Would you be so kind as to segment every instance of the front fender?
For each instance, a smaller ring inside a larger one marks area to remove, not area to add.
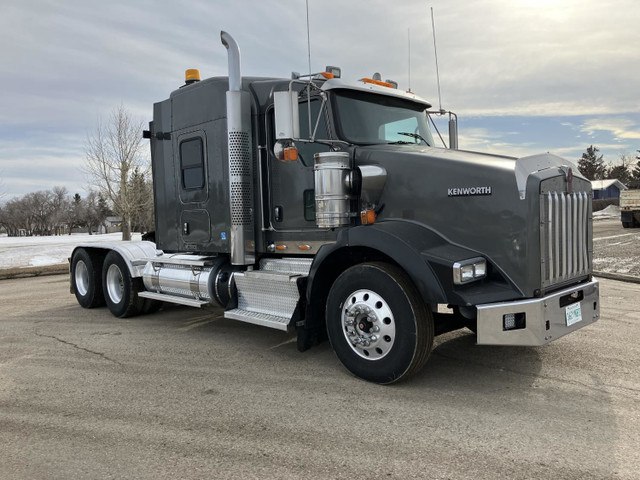
[[[459,261],[483,256],[482,253],[456,244],[429,227],[414,221],[398,219],[341,230],[335,243],[323,246],[316,255],[309,274],[306,295],[308,324],[314,324],[323,321],[325,304],[331,284],[346,268],[361,262],[380,260],[395,263],[406,272],[418,290],[424,302],[431,305],[447,304],[468,306],[523,297],[522,293],[489,258],[490,274],[485,279],[465,285],[453,285],[453,264]]]
[[[410,277],[426,303],[446,303],[446,295],[443,283],[423,253],[446,244],[445,240],[437,234],[421,225],[412,222],[402,221],[386,221],[380,223],[364,226],[358,226],[341,232],[336,245],[345,248],[366,248],[379,252],[401,267]]]

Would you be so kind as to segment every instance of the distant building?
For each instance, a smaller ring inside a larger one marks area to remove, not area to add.
[[[104,224],[100,225],[97,232],[101,234],[108,233],[120,232],[122,228],[122,217],[109,216],[105,218]]]
[[[609,179],[607,180],[593,180],[591,181],[593,192],[593,199],[601,199],[620,198],[620,190],[625,190],[628,188],[617,179]]]

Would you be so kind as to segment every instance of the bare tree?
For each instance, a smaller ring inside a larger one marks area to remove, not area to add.
[[[142,136],[143,122],[134,120],[129,112],[122,105],[113,111],[107,124],[99,121],[95,133],[89,136],[87,141],[85,171],[88,175],[92,183],[104,197],[110,201],[116,214],[122,217],[122,240],[131,240],[131,228],[132,216],[139,207],[140,197],[132,188],[131,176],[137,168],[142,172],[146,173],[149,168],[147,159],[144,154]],[[149,203],[153,199],[144,199]]]

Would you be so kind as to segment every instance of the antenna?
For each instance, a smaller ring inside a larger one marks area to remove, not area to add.
[[[410,32],[410,28],[408,28],[408,80],[408,91],[411,91],[411,49]]]
[[[306,21],[307,33],[308,55],[308,59],[309,75],[311,76],[312,73],[311,68],[311,60],[310,39],[310,33],[309,12],[309,2],[310,1],[306,0]]]
[[[306,0],[306,16],[307,32],[308,54],[309,80],[311,83],[311,77],[312,73],[311,66],[311,59],[310,38],[309,15],[309,0]],[[307,88],[307,104],[309,128],[309,135],[312,136],[311,129],[311,115],[310,92],[310,85]]]
[[[437,80],[438,91],[439,105],[439,109],[442,114],[443,112],[441,102],[441,94],[440,85],[439,72],[437,52],[436,39],[435,27],[433,7],[430,7],[431,13],[432,26],[434,46],[434,50],[436,66]]]

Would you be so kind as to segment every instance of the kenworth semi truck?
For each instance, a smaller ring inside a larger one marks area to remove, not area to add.
[[[155,241],[78,245],[71,256],[71,288],[81,306],[91,308],[106,304],[115,316],[124,317],[156,310],[164,301],[196,307],[221,306],[225,318],[296,333],[300,352],[327,337],[342,364],[357,377],[383,384],[409,377],[426,363],[436,334],[466,327],[476,333],[478,345],[541,346],[594,322],[599,318],[599,283],[592,278],[592,193],[590,184],[566,160],[548,153],[518,159],[436,147],[428,123],[429,102],[376,77],[353,82],[342,81],[338,67],[306,77],[295,74],[289,79],[241,77],[239,48],[231,36],[222,31],[221,40],[228,51],[229,77],[200,79],[196,71],[187,71],[186,83],[156,105],[145,137],[150,139],[155,207]]]

